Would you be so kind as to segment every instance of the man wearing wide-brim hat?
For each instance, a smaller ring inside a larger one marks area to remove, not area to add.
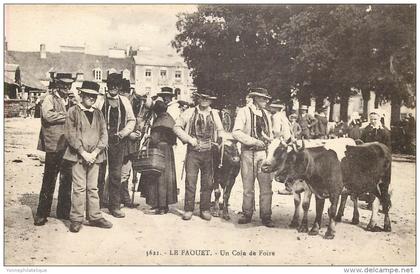
[[[306,105],[301,105],[299,111],[298,122],[302,130],[301,135],[303,137],[306,139],[310,139],[312,137],[314,130],[315,125],[317,124],[317,120],[315,118],[308,114],[308,106]]]
[[[241,175],[243,183],[243,192],[242,215],[239,220],[239,224],[245,224],[251,222],[255,204],[255,179],[258,179],[260,191],[259,203],[260,207],[260,217],[264,225],[268,227],[274,227],[271,217],[272,212],[271,208],[272,204],[272,183],[271,174],[261,172],[261,166],[266,157],[266,152],[267,146],[273,137],[271,115],[266,109],[268,103],[271,98],[266,88],[251,88],[248,97],[253,101],[244,107],[239,109],[236,118],[232,134],[235,139],[241,143]]]
[[[195,203],[196,186],[198,177],[199,170],[201,174],[200,205],[200,217],[205,220],[211,220],[210,207],[210,203],[213,186],[213,173],[214,171],[212,159],[212,143],[217,142],[218,137],[224,137],[224,131],[223,126],[217,111],[211,108],[212,102],[217,98],[212,90],[206,89],[202,89],[194,94],[197,102],[197,106],[186,110],[176,120],[174,131],[181,141],[188,144],[185,165],[186,176],[185,187],[185,205],[184,209],[183,220],[190,220],[193,214]]]
[[[73,81],[70,74],[58,73],[52,81],[52,89],[50,93],[45,96],[41,105],[41,128],[38,145],[38,150],[46,151],[43,180],[39,197],[39,201],[36,215],[34,219],[34,224],[38,226],[44,225],[50,215],[56,181],[59,171],[60,173],[60,180],[57,209],[57,217],[60,219],[69,219],[71,200],[71,167],[68,162],[62,160],[67,145],[64,134],[64,126],[66,115],[68,108],[68,96]]]
[[[133,112],[132,107],[128,98],[119,94],[123,87],[123,82],[122,75],[118,73],[112,73],[108,76],[107,83],[107,93],[104,97],[104,100],[96,104],[96,107],[100,109],[104,115],[107,126],[108,134],[108,152],[109,196],[108,208],[112,216],[119,218],[125,217],[124,213],[121,209],[121,193],[122,187],[121,172],[123,165],[129,161],[129,155],[126,142],[128,141],[129,136],[134,130],[136,123],[136,119]],[[104,205],[104,201],[103,192],[105,180],[105,163],[100,167],[98,187],[101,204]]]
[[[111,228],[112,224],[103,218],[100,209],[97,188],[99,169],[99,165],[106,160],[106,149],[108,142],[108,137],[106,125],[104,117],[101,111],[93,106],[99,94],[99,84],[91,81],[83,81],[81,88],[76,88],[80,91],[81,102],[69,109],[68,115],[65,125],[65,135],[69,145],[63,158],[72,163],[72,204],[70,216],[71,223],[70,228],[70,232],[78,232],[81,228],[84,221],[84,212],[91,226],[95,226],[103,228]]]

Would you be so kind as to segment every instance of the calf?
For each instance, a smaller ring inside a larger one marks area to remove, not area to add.
[[[279,140],[274,140],[270,145],[267,158],[262,165],[262,171],[267,172],[272,172],[276,170],[283,172],[289,176],[294,180],[300,179],[306,182],[311,192],[315,194],[316,200],[316,216],[315,221],[309,233],[311,235],[318,235],[321,224],[324,203],[326,198],[330,199],[331,205],[328,211],[329,219],[329,223],[327,231],[324,238],[329,239],[333,239],[335,235],[335,218],[339,197],[343,188],[343,182],[341,172],[340,162],[335,151],[321,147],[305,148],[305,144],[302,140],[302,147],[298,149],[297,144],[287,144]],[[307,231],[307,224],[303,220],[300,230]],[[306,207],[309,208],[309,202]]]
[[[219,186],[223,189],[223,217],[226,221],[230,219],[228,208],[228,204],[231,192],[240,169],[240,159],[238,149],[236,143],[229,139],[224,141],[218,149],[214,149],[213,152],[214,180],[215,205],[214,206],[213,216],[218,217],[220,209],[219,202],[220,197],[221,193]]]
[[[343,159],[341,164],[343,180],[345,188],[352,196],[355,201],[355,209],[357,206],[357,197],[362,194],[367,193],[373,194],[376,198],[372,205],[372,215],[369,223],[367,227],[367,231],[381,231],[381,228],[377,226],[377,216],[379,203],[381,203],[385,217],[383,231],[391,231],[391,225],[389,215],[389,210],[391,206],[391,202],[389,190],[391,174],[391,169],[392,157],[391,152],[387,146],[381,143],[373,142],[355,146],[347,146],[346,155]],[[337,216],[338,220],[340,220],[344,210],[347,196],[343,196]],[[359,223],[358,214],[353,216],[352,223],[356,224]]]

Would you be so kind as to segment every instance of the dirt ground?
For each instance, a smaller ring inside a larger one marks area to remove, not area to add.
[[[178,204],[171,206],[170,214],[157,216],[143,214],[146,206],[143,198],[136,192],[136,201],[141,203],[137,209],[123,209],[127,216],[122,219],[117,219],[104,212],[104,216],[115,225],[109,230],[86,226],[78,233],[69,233],[69,221],[62,221],[55,218],[56,196],[53,206],[52,215],[46,225],[39,227],[33,226],[33,217],[37,206],[43,170],[43,165],[36,155],[43,156],[36,149],[40,124],[39,119],[14,119],[5,119],[5,179],[4,184],[5,198],[5,266],[20,265],[181,265],[207,265],[212,264],[227,265],[412,265],[416,263],[416,243],[415,162],[395,157],[392,167],[393,204],[390,214],[392,222],[392,232],[368,232],[364,230],[370,218],[370,213],[363,202],[360,203],[360,224],[356,226],[350,224],[352,216],[352,210],[350,206],[346,209],[343,222],[337,225],[337,232],[334,240],[324,240],[322,236],[326,230],[327,219],[326,208],[321,233],[318,237],[300,233],[289,227],[294,207],[292,196],[280,196],[276,191],[284,187],[277,183],[273,185],[273,219],[277,227],[267,228],[262,226],[258,216],[258,197],[256,206],[257,210],[250,225],[238,225],[237,221],[242,201],[242,189],[239,175],[232,192],[230,204],[232,221],[226,221],[220,218],[214,218],[209,222],[200,219],[196,214],[190,222],[183,221],[180,216],[183,208],[183,182],[178,183],[181,190]],[[311,225],[315,216],[315,206],[312,200],[309,221]]]

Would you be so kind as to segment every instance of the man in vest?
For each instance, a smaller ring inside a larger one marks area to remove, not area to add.
[[[63,156],[67,146],[64,134],[64,127],[68,105],[68,96],[73,80],[70,74],[58,73],[52,81],[50,85],[52,89],[50,94],[46,95],[41,105],[41,130],[39,138],[38,149],[46,152],[43,180],[39,198],[39,202],[34,222],[34,225],[41,226],[45,224],[50,214],[57,177],[60,171],[60,180],[57,209],[57,218],[62,219],[69,219],[71,204],[71,185],[72,181],[71,164],[67,161],[63,161]]]
[[[267,103],[271,98],[265,88],[251,88],[248,97],[252,99],[250,103],[239,110],[236,118],[232,133],[234,138],[241,143],[241,175],[243,183],[243,201],[242,208],[243,214],[239,220],[239,224],[246,224],[251,222],[255,204],[255,186],[254,188],[255,179],[258,179],[260,192],[259,202],[260,208],[260,217],[264,225],[268,227],[274,227],[274,223],[271,219],[272,191],[272,181],[271,174],[262,172],[261,165],[266,157],[266,149],[273,136],[272,129],[272,125],[270,113],[266,109]]]
[[[201,171],[200,208],[200,217],[205,220],[211,220],[210,207],[210,202],[213,184],[212,143],[217,141],[218,136],[223,137],[224,130],[219,116],[216,110],[209,107],[216,98],[211,90],[203,90],[196,94],[198,106],[188,109],[180,115],[176,121],[174,128],[174,132],[184,143],[188,143],[185,167],[186,172],[185,191],[185,212],[183,216],[183,220],[190,220],[193,214],[195,202],[195,197],[198,172]]]
[[[121,218],[125,217],[124,212],[120,210],[121,204],[121,196],[122,188],[121,171],[125,161],[127,161],[128,152],[127,147],[128,136],[133,132],[136,122],[130,102],[128,98],[118,94],[122,89],[123,82],[121,74],[112,73],[108,76],[107,83],[107,93],[102,101],[97,102],[96,106],[103,112],[106,121],[108,133],[108,161],[109,187],[109,198],[108,207],[111,215],[117,218]],[[103,169],[98,175],[102,177],[98,179],[99,184],[103,184],[105,173]],[[103,185],[98,185],[99,192],[103,192]],[[104,169],[104,165],[100,168]]]

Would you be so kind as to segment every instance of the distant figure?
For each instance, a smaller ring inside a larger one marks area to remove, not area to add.
[[[369,118],[370,122],[368,126],[364,129],[361,135],[361,140],[366,143],[369,142],[374,142],[376,141],[384,144],[390,148],[391,150],[391,144],[390,131],[386,127],[382,125],[381,120],[381,115],[378,110],[375,110],[370,113]]]
[[[348,122],[348,126],[347,133],[348,137],[353,139],[356,140],[361,139],[361,129],[362,123],[361,118],[358,112],[353,112],[350,117],[350,121]]]
[[[308,114],[308,106],[304,105],[301,105],[299,113],[298,122],[301,127],[302,131],[302,136],[306,139],[310,139],[312,136],[314,131],[314,127],[315,127],[318,121],[315,118]]]
[[[315,118],[317,122],[313,128],[314,130],[314,138],[319,139],[327,139],[328,133],[328,112],[327,114],[328,108],[325,106],[323,106],[318,109],[316,115],[315,113]]]
[[[291,124],[291,128],[293,135],[295,139],[300,139],[301,137],[302,130],[298,122],[297,123],[298,115],[294,113],[289,116],[289,119]]]

